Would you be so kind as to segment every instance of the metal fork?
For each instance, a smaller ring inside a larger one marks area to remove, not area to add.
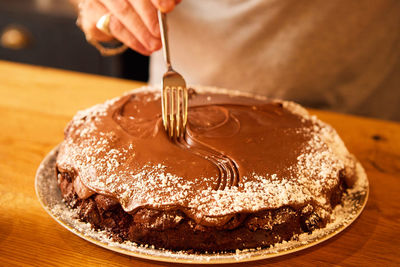
[[[162,102],[162,117],[164,126],[167,133],[171,139],[178,139],[183,136],[187,121],[188,99],[188,94],[185,81],[183,77],[173,69],[170,60],[169,48],[167,30],[166,14],[158,11],[158,18],[160,26],[161,38],[162,41],[164,58],[167,66],[167,72],[163,75],[161,100]]]

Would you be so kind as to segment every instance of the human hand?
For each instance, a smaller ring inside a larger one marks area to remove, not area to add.
[[[160,33],[157,14],[157,9],[166,13],[172,11],[177,4],[182,0],[81,0],[79,4],[79,17],[80,25],[87,38],[101,42],[107,42],[116,39],[123,43],[132,49],[144,55],[149,55],[153,52],[161,48],[161,44]],[[109,24],[110,36],[96,28],[97,21],[105,14],[111,14]]]

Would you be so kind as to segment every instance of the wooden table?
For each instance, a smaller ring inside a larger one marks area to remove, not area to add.
[[[35,172],[43,157],[55,146],[63,140],[63,130],[66,124],[77,111],[142,85],[141,83],[75,73],[0,61],[0,214],[0,266],[29,265],[41,266],[48,265],[76,266],[103,265],[123,266],[130,265],[164,266],[169,264],[138,259],[112,252],[94,245],[74,235],[55,222],[42,208],[35,194],[34,185]],[[267,264],[312,266],[319,265],[400,265],[400,124],[396,123],[327,112],[315,111],[319,118],[333,125],[340,134],[350,151],[356,155],[366,169],[370,183],[370,197],[365,210],[357,221],[341,234],[322,244],[297,253],[272,259],[247,263],[246,266],[269,265]]]

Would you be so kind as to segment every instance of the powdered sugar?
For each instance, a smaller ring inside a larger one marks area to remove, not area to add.
[[[126,242],[122,243],[114,242],[107,231],[98,231],[94,230],[89,223],[85,223],[79,220],[76,211],[68,208],[63,202],[57,184],[57,180],[54,172],[57,149],[55,149],[44,159],[39,168],[36,177],[35,184],[37,195],[43,206],[52,217],[69,230],[75,234],[91,242],[109,249],[125,254],[143,258],[173,262],[192,263],[221,263],[238,262],[254,260],[273,257],[289,253],[315,245],[327,239],[340,232],[348,226],[358,217],[366,203],[368,194],[368,181],[364,171],[361,165],[357,163],[355,170],[357,181],[353,188],[349,189],[344,197],[342,205],[338,205],[332,212],[332,220],[325,228],[315,230],[310,234],[305,233],[294,237],[289,241],[278,243],[268,248],[256,248],[252,249],[238,250],[234,253],[212,253],[196,254],[183,251],[172,251],[154,248],[154,246],[143,244],[136,244],[132,242]]]
[[[307,136],[308,142],[298,156],[296,164],[287,166],[289,175],[280,178],[276,173],[256,173],[242,177],[237,187],[233,186],[222,190],[216,190],[211,187],[202,188],[198,190],[193,187],[196,181],[190,181],[167,171],[164,165],[143,164],[135,173],[129,168],[130,164],[136,164],[135,151],[136,144],[132,143],[121,144],[118,136],[112,128],[102,131],[98,131],[97,124],[106,119],[114,104],[122,99],[116,98],[105,103],[86,110],[77,114],[71,123],[67,134],[74,138],[67,138],[62,146],[58,160],[59,167],[77,172],[85,185],[91,189],[101,193],[116,195],[124,209],[129,212],[143,205],[158,208],[172,205],[182,207],[194,219],[193,215],[209,217],[222,216],[240,212],[254,212],[264,209],[272,209],[284,206],[303,205],[312,202],[320,207],[319,216],[324,217],[330,213],[330,207],[327,201],[327,195],[339,182],[338,172],[346,167],[353,168],[354,161],[335,131],[329,126],[310,115],[300,106],[292,102],[278,101],[287,109],[298,116],[304,124],[308,123],[312,126],[296,129],[298,133]],[[212,181],[215,177],[197,177],[197,181]],[[154,95],[153,99],[158,99],[160,95]]]

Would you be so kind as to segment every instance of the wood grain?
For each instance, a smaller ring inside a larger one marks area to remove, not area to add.
[[[22,266],[106,266],[165,266],[169,264],[142,260],[118,254],[96,246],[83,240],[61,227],[41,208],[34,191],[34,180],[36,169],[45,155],[63,139],[63,130],[66,124],[77,111],[116,96],[142,85],[141,83],[18,64],[0,61],[0,248],[0,265],[9,266],[17,265]],[[400,265],[400,198],[400,124],[390,122],[320,111],[311,111],[317,116],[335,127],[351,152],[360,160],[367,172],[370,183],[370,196],[366,209],[357,221],[341,234],[318,246],[286,256],[246,264],[246,266],[262,266],[272,264],[279,266],[298,265],[307,266],[324,265],[357,266],[375,265]]]

